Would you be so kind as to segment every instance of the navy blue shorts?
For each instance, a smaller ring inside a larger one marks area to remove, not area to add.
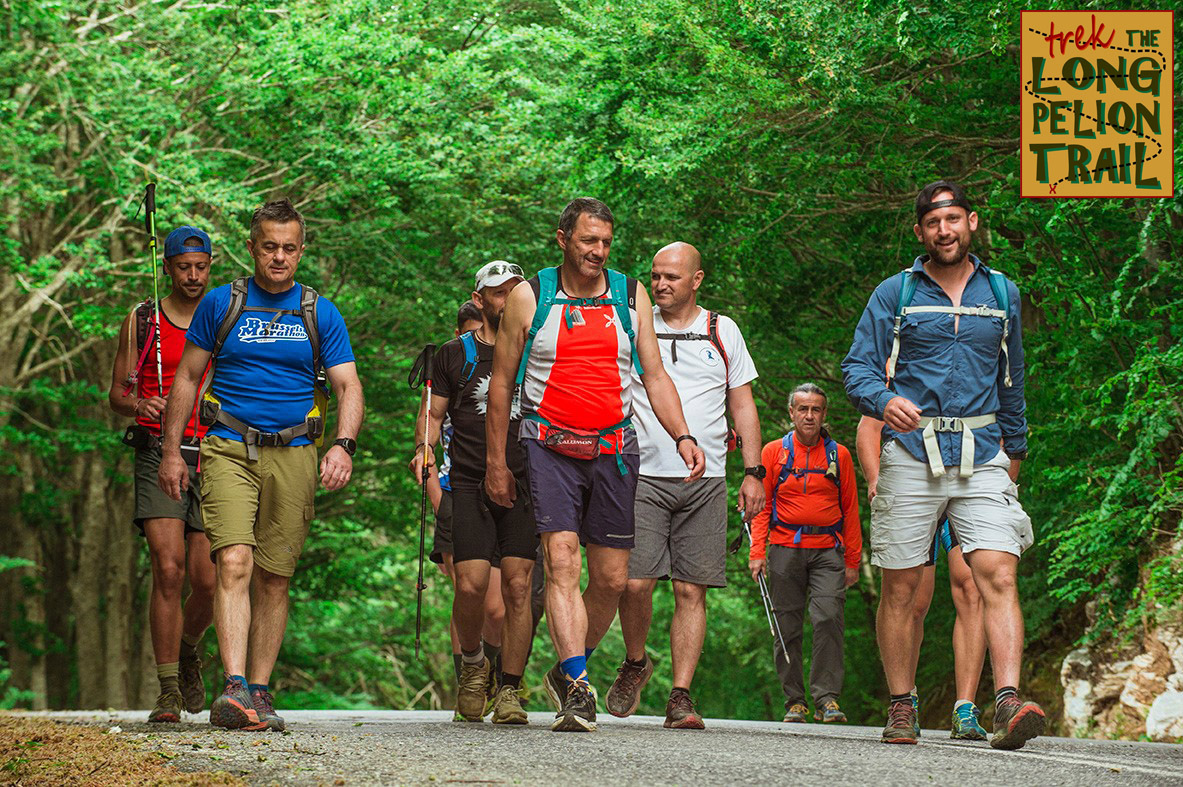
[[[929,560],[923,565],[928,566],[935,566],[940,549],[947,554],[954,548],[960,546],[960,543],[950,524],[949,520],[946,516],[939,525],[931,546]]]
[[[628,472],[622,476],[615,454],[603,454],[590,460],[572,458],[553,452],[537,440],[528,438],[521,441],[526,455],[530,488],[538,533],[570,531],[578,533],[581,543],[628,549],[634,546],[634,504],[639,474],[639,455],[622,455]]]

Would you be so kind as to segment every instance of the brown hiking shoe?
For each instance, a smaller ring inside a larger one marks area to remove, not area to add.
[[[993,728],[994,732],[989,742],[992,748],[1007,750],[1015,750],[1020,748],[1029,740],[1043,733],[1045,724],[1045,713],[1039,705],[1030,701],[1023,701],[1012,694],[996,706]]]
[[[806,723],[808,720],[808,708],[802,703],[797,702],[790,705],[783,718],[781,723]]]
[[[917,736],[915,732],[916,713],[911,698],[905,700],[894,702],[890,706],[887,724],[883,731],[881,740],[885,743],[900,744],[917,744]]]
[[[490,665],[488,659],[482,658],[481,662],[476,664],[462,663],[456,704],[456,709],[466,721],[475,722],[482,722],[487,704],[486,690]]]
[[[829,723],[844,723],[848,720],[845,714],[841,709],[835,700],[831,699],[823,703],[821,707],[816,709],[814,715],[814,720],[818,722]]]
[[[200,658],[195,655],[191,657],[182,656],[179,661],[179,688],[184,701],[184,706],[186,711],[193,714],[200,713],[205,707],[206,694],[201,671],[202,664]]]
[[[639,704],[641,691],[653,674],[654,666],[652,660],[646,656],[643,665],[637,666],[626,660],[618,670],[618,675],[607,693],[605,705],[610,714],[619,717],[627,717],[635,712]]]
[[[702,717],[697,711],[691,698],[687,692],[676,690],[671,693],[666,709],[666,718],[663,725],[665,728],[678,729],[690,729],[701,730],[705,728]]]
[[[180,717],[183,706],[183,700],[179,691],[163,690],[158,697],[148,719],[152,723],[175,723],[180,721]]]
[[[523,725],[528,723],[528,717],[521,704],[518,692],[513,686],[502,685],[492,703],[492,724],[518,724]]]

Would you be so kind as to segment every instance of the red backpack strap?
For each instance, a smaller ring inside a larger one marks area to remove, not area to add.
[[[722,357],[725,368],[725,377],[729,377],[729,359],[721,339],[718,329],[719,314],[708,310],[708,337],[711,342],[719,351]]]

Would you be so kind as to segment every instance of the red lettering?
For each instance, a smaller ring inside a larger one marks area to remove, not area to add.
[[[1070,41],[1074,42],[1078,50],[1083,50],[1090,47],[1110,48],[1117,31],[1111,31],[1107,40],[1102,40],[1105,29],[1105,24],[1097,25],[1095,14],[1091,14],[1091,32],[1086,39],[1084,27],[1080,25],[1073,31],[1056,33],[1053,20],[1048,34],[1043,37],[1049,44],[1049,57],[1054,60],[1056,53],[1056,45],[1058,41],[1060,54],[1065,54],[1067,45]]]

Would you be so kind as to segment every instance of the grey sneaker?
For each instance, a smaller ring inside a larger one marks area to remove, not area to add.
[[[610,714],[621,718],[631,716],[638,707],[642,690],[653,675],[654,667],[652,660],[645,656],[642,666],[636,666],[625,660],[618,669],[618,675],[606,695],[606,708]]]
[[[882,733],[882,742],[892,744],[917,744],[917,736],[915,732],[916,712],[910,700],[901,700],[891,704],[887,723]]]
[[[821,707],[815,710],[814,719],[816,721],[826,723],[846,723],[847,717],[835,700],[831,699],[823,703]]]
[[[802,703],[798,702],[790,705],[782,719],[782,723],[806,723],[808,720],[808,708]]]
[[[1029,740],[1043,733],[1045,725],[1045,713],[1039,705],[1030,701],[1023,701],[1015,696],[1011,696],[996,707],[993,727],[994,733],[989,741],[992,748],[1007,750],[1019,749]]]

